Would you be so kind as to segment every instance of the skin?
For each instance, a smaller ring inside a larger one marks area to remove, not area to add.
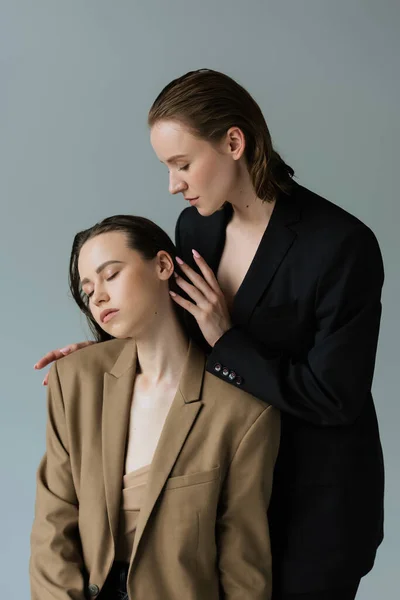
[[[199,253],[193,248],[193,255],[202,275],[201,277],[178,257],[177,261],[190,284],[177,274],[177,283],[188,295],[192,301],[185,299],[178,294],[171,294],[172,299],[195,317],[206,340],[212,347],[232,325],[228,308],[250,264],[273,211],[274,203],[267,203],[258,198],[253,187],[244,154],[246,141],[243,132],[237,127],[230,128],[219,144],[213,144],[196,136],[182,123],[175,121],[159,121],[151,128],[151,142],[158,159],[167,166],[169,175],[169,190],[172,195],[181,194],[194,205],[200,214],[206,217],[221,209],[226,202],[232,203],[233,215],[227,227],[225,248],[217,278]],[[40,369],[55,360],[93,342],[84,342],[49,352],[34,366]],[[47,375],[42,383],[47,385]]]
[[[194,302],[185,299],[178,295],[173,296],[176,303],[183,307],[195,317],[206,340],[213,347],[218,340],[232,325],[230,318],[228,307],[247,270],[271,216],[274,204],[263,203],[255,193],[244,156],[245,146],[245,138],[240,128],[232,127],[217,145],[194,136],[185,125],[174,121],[159,121],[151,129],[151,142],[154,150],[160,161],[168,167],[169,175],[169,191],[173,194],[183,194],[185,199],[196,199],[191,202],[202,216],[208,216],[221,209],[228,199],[233,208],[233,217],[228,226],[226,234],[226,248],[231,249],[221,260],[223,270],[219,274],[225,283],[224,291],[207,263],[194,248],[193,255],[203,277],[199,275],[180,259],[180,267],[192,284],[177,276],[177,283],[189,296]],[[236,253],[233,248],[232,238],[236,239]]]
[[[102,329],[116,338],[133,338],[136,342],[138,370],[135,380],[131,410],[124,472],[130,472],[151,462],[168,411],[175,395],[187,353],[188,341],[177,319],[169,292],[168,281],[174,272],[174,264],[168,252],[160,251],[153,260],[145,260],[140,253],[128,247],[126,234],[119,232],[111,232],[101,234],[87,241],[81,249],[78,261],[78,268],[83,292],[88,296],[90,313]],[[104,310],[118,309],[109,321],[103,321]]]
[[[116,338],[134,338],[136,343],[141,377],[140,384],[143,389],[158,385],[163,382],[169,385],[177,384],[187,350],[188,342],[176,317],[170,297],[168,282],[174,271],[173,260],[167,252],[160,251],[153,260],[144,260],[140,253],[128,247],[126,236],[123,232],[110,232],[101,234],[87,241],[83,246],[79,256],[78,267],[82,288],[89,299],[89,308],[93,317],[102,329]],[[108,322],[102,322],[101,315],[105,309],[118,309]]]

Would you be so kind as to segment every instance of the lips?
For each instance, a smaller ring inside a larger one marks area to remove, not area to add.
[[[199,198],[200,197],[197,197],[193,198],[185,198],[185,200],[189,202],[192,206],[195,205]]]
[[[119,313],[118,309],[105,309],[107,310],[103,310],[100,315],[100,319],[102,323],[107,323],[118,311]]]

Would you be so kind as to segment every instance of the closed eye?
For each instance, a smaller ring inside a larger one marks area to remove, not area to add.
[[[119,273],[119,271],[116,272],[109,277],[105,279],[107,280],[105,281],[110,281],[114,279]],[[86,293],[86,297],[89,299],[93,296],[94,290],[89,293]]]
[[[189,167],[189,164],[188,164],[186,165],[185,165],[179,168],[178,171],[187,171]]]
[[[119,271],[116,272],[106,279],[106,281],[109,281],[115,278],[119,273]]]

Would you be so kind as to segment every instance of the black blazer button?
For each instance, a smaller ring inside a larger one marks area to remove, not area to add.
[[[222,371],[222,375],[225,377],[227,377],[229,374],[229,369],[225,367],[224,367]]]
[[[235,380],[236,385],[240,386],[241,384],[242,386],[243,381],[242,377],[238,376],[237,376]]]
[[[99,591],[99,587],[95,584],[90,584],[88,587],[88,589],[89,595],[93,597],[98,595],[100,590]]]
[[[234,381],[236,378],[236,373],[233,371],[232,370],[229,374],[229,380]]]
[[[216,363],[214,366],[214,371],[216,372],[220,372],[222,368],[222,365],[220,363]]]

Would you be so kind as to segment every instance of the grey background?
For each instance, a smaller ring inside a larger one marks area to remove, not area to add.
[[[225,71],[247,87],[261,105],[278,150],[295,169],[300,182],[351,211],[373,228],[380,242],[386,264],[384,310],[374,386],[387,469],[386,536],[373,571],[362,583],[359,599],[394,598],[398,587],[400,487],[397,468],[399,407],[398,399],[399,207],[397,179],[399,167],[399,45],[400,3],[395,0],[216,1],[164,0],[127,1],[81,0],[0,1],[0,167],[1,383],[1,502],[1,596],[10,600],[29,597],[28,558],[37,466],[44,449],[45,417],[45,391],[41,386],[42,374],[33,371],[33,364],[47,350],[86,338],[86,328],[67,293],[67,265],[73,234],[103,217],[120,212],[139,213],[155,220],[171,234],[184,201],[168,196],[166,168],[160,165],[150,147],[145,114],[156,95],[169,80],[194,68],[209,67]]]

